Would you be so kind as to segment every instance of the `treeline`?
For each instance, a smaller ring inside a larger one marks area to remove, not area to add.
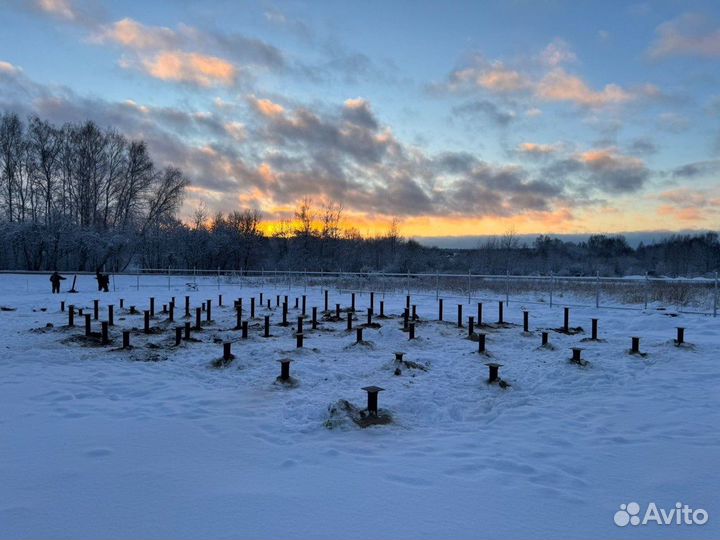
[[[331,205],[319,210],[313,209],[309,200],[303,200],[296,212],[294,220],[281,222],[269,231],[263,231],[261,214],[255,210],[234,211],[226,215],[221,213],[209,218],[203,210],[197,211],[192,223],[186,224],[176,220],[155,231],[156,235],[146,243],[141,263],[144,268],[176,268],[213,270],[220,269],[249,270],[271,269],[290,270],[324,270],[363,271],[403,269],[421,270],[428,265],[422,254],[438,251],[422,247],[415,242],[401,238],[394,224],[386,234],[364,238],[358,231],[342,227],[342,207]]]
[[[650,244],[641,243],[635,248],[631,247],[622,235],[592,235],[586,242],[568,242],[545,235],[538,236],[532,244],[522,244],[511,239],[503,238],[486,242],[474,251],[474,268],[482,272],[492,273],[531,274],[549,274],[582,276],[593,275],[597,272],[602,276],[648,275],[653,276],[710,276],[720,269],[720,241],[716,231],[691,235],[674,235]]]
[[[293,218],[269,229],[258,210],[245,210],[211,216],[199,209],[190,224],[177,219],[176,214],[188,183],[179,169],[155,167],[143,141],[135,141],[90,122],[56,126],[33,116],[24,123],[16,114],[7,113],[0,116],[0,269],[105,271],[114,272],[137,268],[228,270],[316,270],[362,272],[435,272],[530,275],[535,274],[624,276],[629,275],[708,275],[720,268],[720,246],[717,233],[676,236],[649,245],[629,246],[623,236],[594,235],[585,242],[574,243],[543,235],[531,243],[521,243],[512,232],[484,241],[472,250],[430,248],[401,237],[395,220],[386,233],[368,237],[342,225],[342,206],[330,205],[316,209],[308,198],[300,203]]]
[[[60,268],[84,270],[95,270],[108,265],[115,268],[127,265],[143,247],[145,237],[173,219],[188,183],[180,170],[171,167],[159,169],[154,165],[144,142],[131,140],[112,130],[102,129],[92,122],[57,126],[34,116],[24,122],[14,113],[4,113],[0,118],[0,267],[36,270]]]
[[[141,263],[145,268],[177,268],[209,270],[223,269],[246,270],[313,270],[363,272],[430,272],[531,275],[546,274],[586,276],[599,273],[603,276],[641,275],[708,276],[720,268],[720,242],[716,233],[676,236],[648,245],[641,244],[636,248],[631,247],[623,236],[593,235],[585,242],[567,242],[548,236],[538,236],[533,243],[522,243],[511,233],[487,240],[474,249],[467,250],[426,247],[400,236],[396,221],[385,234],[368,237],[342,227],[342,210],[338,205],[315,210],[307,200],[302,202],[292,221],[280,223],[274,230],[263,233],[260,214],[255,211],[232,212],[228,215],[218,214],[210,218],[200,211],[191,224],[175,222],[157,230],[157,239],[146,244]]]

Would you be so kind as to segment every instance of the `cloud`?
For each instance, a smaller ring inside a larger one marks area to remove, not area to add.
[[[609,147],[588,150],[560,156],[543,167],[540,172],[540,177],[564,184],[567,190],[573,193],[577,204],[580,201],[593,202],[590,194],[622,195],[639,192],[651,177],[651,172],[642,160],[636,157],[624,155],[617,148]]]
[[[144,25],[130,18],[124,18],[111,24],[102,25],[90,38],[92,42],[100,44],[114,43],[133,50],[152,50],[178,48],[182,41],[176,32],[166,27],[154,27]]]
[[[720,27],[712,25],[707,16],[697,13],[686,13],[675,19],[666,22],[657,27],[656,32],[657,37],[648,50],[648,55],[654,59],[659,59],[676,56],[696,56],[710,58],[720,57]]]
[[[10,75],[15,75],[20,73],[21,69],[8,62],[4,61],[0,61],[0,73],[4,73]]]
[[[530,82],[519,71],[506,67],[501,61],[487,62],[482,56],[476,56],[473,66],[451,72],[448,88],[453,91],[459,91],[476,88],[482,88],[495,93],[509,93],[516,92],[526,89],[530,86]]]
[[[264,14],[267,21],[274,25],[290,32],[307,42],[311,42],[315,39],[315,35],[311,28],[299,19],[290,16],[276,8],[266,10]]]
[[[118,65],[128,69],[137,69],[153,77],[153,70],[141,69],[145,65],[153,64],[160,53],[170,53],[174,55],[197,55],[216,58],[233,65],[235,71],[244,75],[235,82],[246,82],[253,79],[261,72],[283,73],[319,84],[325,84],[340,78],[344,83],[353,84],[373,79],[390,83],[397,82],[398,67],[389,59],[378,63],[365,54],[350,50],[334,39],[319,40],[310,28],[301,21],[274,9],[269,9],[263,14],[269,23],[290,31],[302,38],[315,54],[312,61],[301,60],[292,52],[288,55],[268,42],[236,33],[229,33],[212,26],[201,28],[181,23],[173,27],[149,25],[128,17],[110,21],[101,4],[90,0],[31,0],[30,9],[63,22],[79,26],[87,31],[86,41],[98,45],[119,47],[123,53]],[[165,77],[161,80],[183,83],[195,77]]]
[[[445,172],[451,174],[468,174],[480,161],[474,155],[467,152],[444,152],[435,157],[434,162],[435,169],[440,172]]]
[[[36,4],[39,10],[59,18],[71,21],[77,18],[77,16],[68,0],[37,0]]]
[[[517,151],[522,153],[537,156],[544,156],[556,153],[560,150],[560,146],[556,144],[542,144],[527,142],[525,142],[518,145]]]
[[[254,96],[249,96],[248,101],[253,108],[262,115],[266,117],[274,117],[283,115],[286,112],[283,106],[274,102],[267,98],[259,99]]]
[[[649,177],[649,171],[642,160],[634,157],[625,156],[612,149],[589,150],[576,157],[585,167],[590,174],[586,180],[593,186],[611,194],[633,193],[642,188]]]
[[[700,161],[686,164],[673,169],[671,173],[674,178],[682,178],[687,179],[706,176],[716,174],[720,171],[720,160],[709,160],[705,161]]]
[[[567,42],[559,38],[556,38],[542,50],[539,56],[542,63],[553,68],[557,67],[563,64],[570,63],[577,61],[577,56],[570,48]]]
[[[627,147],[630,153],[641,155],[649,155],[657,153],[658,149],[657,145],[651,138],[647,137],[639,137],[641,138],[634,139]]]
[[[514,120],[516,115],[514,111],[502,109],[492,102],[488,100],[478,99],[453,107],[452,112],[456,117],[463,118],[473,118],[481,116],[500,126],[506,126]]]
[[[705,218],[698,208],[683,208],[679,209],[667,205],[663,205],[658,208],[657,212],[659,216],[670,217],[675,220],[690,221],[699,221]]]
[[[379,118],[370,101],[359,96],[334,105],[313,106],[275,97],[251,96],[237,102],[223,102],[207,111],[145,105],[132,101],[113,102],[80,96],[66,88],[41,85],[27,78],[20,69],[5,63],[0,66],[0,109],[13,109],[23,114],[36,113],[56,123],[93,120],[104,126],[111,126],[130,137],[144,139],[158,165],[172,164],[181,168],[194,183],[187,205],[205,201],[212,211],[229,211],[241,205],[259,206],[272,219],[279,208],[293,208],[302,197],[342,203],[349,212],[374,219],[378,216],[433,216],[475,220],[484,217],[532,216],[536,220],[561,214],[561,209],[589,203],[581,188],[596,177],[597,190],[625,192],[635,188],[613,184],[614,176],[643,176],[644,165],[609,149],[607,159],[578,154],[565,158],[565,175],[547,175],[548,168],[536,169],[516,164],[496,164],[487,162],[468,152],[433,153],[402,143]]]
[[[251,97],[250,102],[253,111],[257,112],[261,123],[261,136],[269,143],[301,148],[312,154],[322,155],[327,157],[328,153],[337,153],[338,160],[347,155],[363,164],[376,163],[381,162],[386,155],[400,150],[400,146],[388,129],[381,130],[367,103],[356,101],[346,102],[337,115],[327,115],[321,114],[305,106],[300,106],[288,111],[269,101]]]
[[[720,194],[708,190],[684,188],[671,190],[661,193],[656,197],[660,200],[681,207],[695,207],[699,208],[712,207],[718,207],[720,210]]]
[[[90,42],[103,45],[118,45],[130,55],[123,58],[120,63],[121,67],[137,69],[159,80],[197,85],[201,87],[232,86],[236,84],[241,73],[246,79],[251,77],[252,70],[256,68],[278,70],[285,68],[285,59],[281,52],[267,43],[235,34],[204,31],[181,23],[176,29],[160,26],[148,26],[128,17],[111,23],[99,25],[89,38]]]
[[[182,24],[173,29],[167,27],[146,25],[128,17],[111,23],[99,25],[90,35],[89,42],[106,45],[118,45],[126,50],[141,54],[151,54],[164,51],[176,52],[174,51],[192,52],[220,56],[226,61],[238,64],[257,66],[269,69],[283,69],[286,63],[284,56],[277,48],[263,41],[238,34],[227,34],[217,31],[209,31]]]
[[[615,84],[609,84],[599,91],[591,90],[584,81],[578,77],[567,73],[562,68],[556,68],[551,71],[540,80],[535,89],[536,96],[544,101],[565,101],[588,107],[598,107],[607,105],[624,103],[635,98],[632,94]]]
[[[325,84],[339,81],[348,85],[354,85],[367,82],[369,80],[381,81],[386,84],[396,84],[398,80],[398,67],[390,60],[377,62],[364,53],[349,50],[339,43],[331,41],[316,45],[322,59],[309,63],[296,61],[290,68],[294,75],[318,84]]]
[[[649,84],[641,85],[632,89],[624,88],[617,84],[609,83],[599,89],[594,89],[581,77],[565,70],[564,65],[576,62],[577,57],[564,40],[557,38],[535,55],[517,60],[510,64],[499,60],[489,60],[479,54],[473,55],[467,65],[454,70],[449,74],[445,83],[433,85],[429,88],[436,93],[490,93],[504,96],[508,95],[519,96],[542,102],[565,102],[586,108],[599,108],[622,104],[639,99],[657,99],[664,96],[656,86]],[[537,114],[537,107],[529,106],[530,114]]]
[[[684,221],[705,221],[717,219],[720,215],[720,196],[714,191],[703,189],[681,188],[660,193],[656,198],[663,203],[657,210],[658,215]]]
[[[554,203],[564,200],[566,194],[562,185],[534,178],[530,171],[518,165],[494,165],[481,161],[471,154],[449,152],[438,155],[433,161],[433,169],[445,179],[435,193],[446,212],[456,216],[470,215],[495,216],[506,217],[532,211],[551,212]]]
[[[99,21],[103,20],[105,16],[105,8],[101,3],[93,0],[15,0],[20,8],[30,12],[54,19],[56,21],[81,27],[90,30],[96,27]],[[6,5],[13,2],[5,2]]]
[[[505,69],[502,65],[497,65],[477,75],[476,80],[477,84],[489,90],[496,92],[510,92],[517,91],[526,87],[527,83],[524,77],[518,71]]]
[[[348,100],[335,110],[319,111],[300,105],[284,109],[281,114],[264,114],[259,99],[255,98],[248,101],[256,116],[255,130],[250,137],[269,155],[262,160],[271,165],[274,190],[282,200],[306,195],[340,201],[350,210],[372,214],[411,216],[510,216],[529,211],[550,212],[558,200],[563,200],[565,195],[562,186],[536,178],[519,165],[498,166],[481,161],[471,154],[450,152],[434,156],[400,143],[374,114],[370,103],[362,97]]]
[[[234,139],[239,142],[245,141],[247,137],[247,132],[245,128],[244,124],[238,121],[232,121],[224,124],[223,126],[227,133]]]
[[[135,69],[160,80],[203,87],[236,85],[241,74],[244,80],[251,79],[254,72],[260,70],[281,71],[287,68],[285,57],[279,49],[263,41],[238,34],[227,33],[216,30],[205,30],[180,23],[174,28],[144,24],[129,17],[110,22],[105,20],[103,15],[84,6],[82,10],[68,0],[37,0],[36,10],[68,23],[84,27],[87,31],[87,42],[98,45],[119,47],[123,52],[118,64],[125,69]]]
[[[221,86],[232,86],[235,82],[237,74],[236,68],[230,63],[220,58],[194,53],[172,52],[161,52],[151,58],[142,61],[142,66],[145,72],[154,77],[161,80],[194,84],[202,87]]]
[[[379,126],[378,120],[372,112],[370,103],[366,100],[361,98],[357,98],[353,99],[347,99],[344,103],[344,107],[342,111],[343,118],[349,122],[362,127],[372,130],[377,130]]]

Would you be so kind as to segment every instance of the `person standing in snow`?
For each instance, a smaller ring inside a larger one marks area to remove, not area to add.
[[[54,294],[56,293],[60,293],[60,282],[61,280],[65,280],[66,278],[62,276],[56,271],[51,275],[50,279],[52,286],[52,293]]]
[[[103,274],[98,270],[96,273],[96,279],[98,283],[98,291],[109,292],[109,274]]]

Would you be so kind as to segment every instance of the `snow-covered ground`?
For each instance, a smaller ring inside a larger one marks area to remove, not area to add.
[[[465,328],[456,328],[457,301],[445,300],[445,323],[438,323],[435,296],[414,297],[420,320],[414,342],[401,329],[405,295],[386,296],[382,328],[364,330],[366,344],[354,345],[356,332],[346,332],[346,323],[322,323],[318,331],[305,330],[305,348],[294,348],[295,298],[306,293],[309,307],[323,305],[321,289],[221,286],[189,292],[158,277],[156,287],[133,288],[131,282],[115,284],[116,291],[97,294],[92,276],[79,277],[80,294],[50,295],[47,276],[0,275],[0,306],[16,309],[0,313],[0,537],[157,538],[481,538],[485,537],[640,538],[718,538],[720,517],[720,319],[661,310],[633,311],[572,308],[570,326],[583,326],[585,333],[567,335],[550,331],[551,349],[540,349],[540,330],[562,326],[562,308],[529,305],[531,335],[522,334],[522,304],[511,302],[504,316],[514,327],[485,329],[490,357],[479,355]],[[118,309],[120,297],[143,310],[154,295],[157,311],[174,295],[178,300],[177,319],[182,322],[184,295],[191,295],[193,307],[211,298],[214,323],[192,336],[202,340],[174,347],[174,327],[160,314],[151,323],[167,331],[147,336],[142,333],[143,317]],[[613,515],[630,501],[671,510],[677,501],[708,512],[706,525],[614,525]],[[105,305],[116,305],[111,347],[95,347],[67,339],[83,334],[82,318],[69,330],[60,299],[91,312],[93,298],[101,299],[101,320],[106,318]],[[364,408],[366,385],[381,385],[380,407],[392,413],[394,424],[362,429],[349,421],[331,421],[328,408],[342,398]],[[253,321],[247,341],[236,330],[232,299],[242,297],[247,316],[250,298],[262,290],[272,301],[273,338],[262,338],[262,319]],[[281,357],[294,358],[290,373],[301,383],[293,389],[275,383]],[[394,376],[393,351],[404,351],[408,360],[428,366],[428,371],[406,369]],[[276,293],[290,296],[290,327],[278,326],[281,310],[274,308]],[[223,370],[209,367],[222,353],[222,341],[232,341],[235,360]],[[505,389],[487,383],[489,360],[504,364],[499,375],[512,386]],[[134,328],[131,351],[119,351],[121,329]],[[630,336],[640,336],[644,357],[628,355]],[[599,318],[601,342],[588,342],[591,317]],[[582,346],[585,368],[569,362],[571,346]],[[330,290],[330,304],[349,306],[350,295]],[[358,324],[365,322],[368,295],[358,295]],[[674,346],[675,326],[685,326],[687,346]],[[485,304],[485,322],[497,321],[497,303]],[[465,300],[464,316],[475,315],[476,307]],[[218,293],[223,293],[225,308],[217,307]]]

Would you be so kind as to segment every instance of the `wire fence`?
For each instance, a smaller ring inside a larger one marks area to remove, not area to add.
[[[718,274],[711,278],[661,278],[648,276],[617,278],[600,277],[534,276],[422,273],[361,273],[314,271],[255,270],[243,271],[182,269],[143,269],[138,271],[113,274],[113,286],[138,289],[147,287],[188,288],[193,289],[230,286],[269,287],[284,289],[333,288],[343,292],[391,294],[403,293],[419,296],[474,301],[489,301],[493,300],[516,303],[623,309],[675,309],[687,313],[718,315]],[[46,274],[43,272],[13,272],[3,271],[2,274]],[[81,275],[92,275],[92,272],[76,272]]]
[[[569,277],[565,276],[534,276],[426,273],[361,273],[314,271],[256,270],[240,271],[184,269],[143,269],[138,271],[113,274],[113,287],[132,288],[158,287],[196,289],[211,287],[269,287],[286,290],[317,288],[333,288],[340,292],[375,293],[383,295],[400,293],[471,302],[502,301],[508,304],[513,303],[642,310],[653,309],[674,309],[682,312],[718,316],[718,273],[709,278],[677,278],[642,276],[615,278],[596,276]],[[47,274],[42,272],[3,272],[2,274]],[[94,274],[89,271],[76,274]]]

